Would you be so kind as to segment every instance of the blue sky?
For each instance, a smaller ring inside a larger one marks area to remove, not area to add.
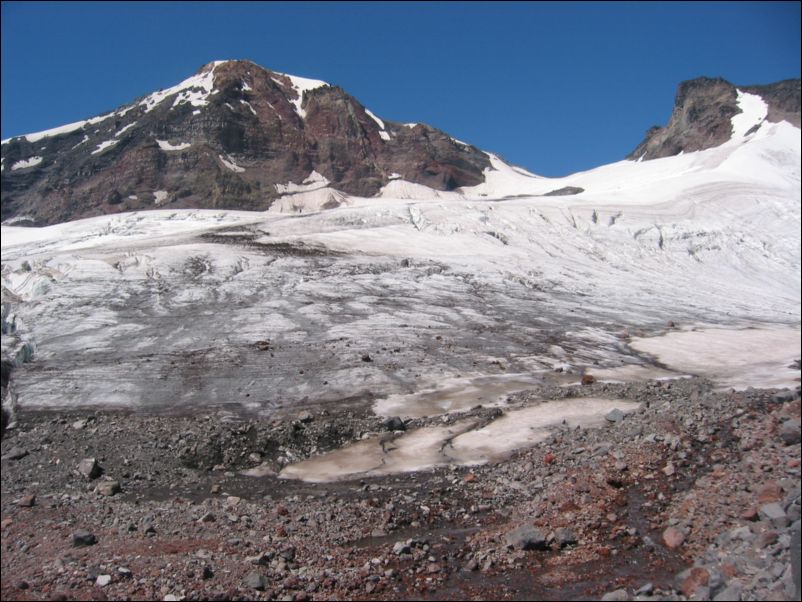
[[[46,129],[100,114],[150,92],[176,84],[211,60],[245,58],[271,69],[339,84],[380,117],[401,122],[424,122],[542,175],[559,176],[621,159],[639,143],[648,127],[668,121],[679,81],[703,75],[721,76],[738,85],[766,83],[800,76],[800,2],[779,2],[468,3],[358,2],[290,3],[214,2],[3,2],[2,14],[2,138]]]

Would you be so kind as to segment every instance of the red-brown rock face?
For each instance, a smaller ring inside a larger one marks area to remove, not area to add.
[[[176,87],[144,97],[111,113],[46,136],[32,135],[13,138],[2,145],[2,219],[31,218],[21,223],[48,224],[107,213],[165,207],[228,208],[266,210],[287,183],[302,183],[314,170],[329,180],[331,187],[354,195],[373,196],[394,176],[444,191],[483,182],[483,170],[489,166],[488,156],[472,146],[460,144],[442,132],[421,124],[411,126],[375,119],[358,101],[336,86],[272,72],[245,60],[207,64],[194,76]]]

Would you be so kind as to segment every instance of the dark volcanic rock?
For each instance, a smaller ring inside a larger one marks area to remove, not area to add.
[[[43,137],[15,137],[2,145],[2,219],[26,217],[26,225],[49,224],[95,215],[161,207],[226,208],[265,210],[281,193],[277,186],[303,182],[313,170],[327,178],[333,188],[351,194],[373,196],[397,173],[406,180],[445,190],[482,183],[489,157],[472,146],[461,144],[442,132],[423,124],[407,125],[374,119],[358,101],[337,86],[323,85],[300,93],[288,76],[264,69],[248,61],[227,61],[205,65],[190,82],[147,96],[71,131]]]
[[[655,126],[647,131],[645,138],[627,158],[634,160],[642,158],[647,160],[676,155],[682,152],[689,152],[716,147],[729,140],[732,133],[731,118],[740,112],[737,102],[737,90],[761,96],[768,105],[767,121],[772,122],[787,121],[800,128],[800,80],[786,80],[769,85],[749,86],[735,86],[724,79],[702,77],[682,82],[679,86],[672,115],[666,127]]]
[[[567,186],[557,189],[553,190],[543,195],[544,196],[570,196],[578,194],[584,192],[584,189],[580,187]]]

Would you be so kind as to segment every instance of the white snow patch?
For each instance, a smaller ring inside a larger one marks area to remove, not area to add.
[[[135,126],[137,122],[134,122],[124,127],[114,134],[114,137],[119,137],[128,130],[134,127]]]
[[[56,136],[73,132],[86,126],[98,123],[115,116],[122,117],[134,107],[132,105],[121,110],[80,121],[67,124],[39,132],[22,135],[28,142],[36,142],[46,137]],[[0,141],[3,145],[20,135]]]
[[[166,141],[161,140],[157,139],[156,141],[160,149],[166,151],[178,151],[183,150],[190,147],[192,143],[181,143],[174,145]]]
[[[11,167],[11,171],[33,167],[40,164],[44,159],[40,156],[35,156],[27,159],[15,162]]]
[[[760,96],[753,94],[747,93],[737,90],[737,104],[742,111],[731,118],[732,130],[731,140],[738,140],[744,137],[749,130],[756,125],[758,125],[764,121],[768,112],[768,105]]]
[[[387,141],[391,140],[391,138],[390,134],[386,131],[383,130],[379,132],[380,139],[381,138]]]
[[[416,123],[412,122],[414,123],[408,123],[402,124],[406,127],[411,129],[419,125],[420,124]]]
[[[366,114],[372,118],[379,126],[380,130],[385,130],[385,127],[384,122],[369,110],[365,109]]]
[[[101,153],[110,148],[116,145],[120,141],[116,140],[109,140],[103,142],[99,144],[97,148],[90,153],[93,155]]]
[[[248,107],[253,114],[257,116],[257,112],[249,102],[243,99],[241,99],[240,102]]]
[[[424,185],[403,180],[399,174],[393,174],[390,178],[391,181],[381,188],[377,196],[381,198],[387,198],[409,200],[420,200],[443,199],[457,200],[463,197],[458,193],[446,191],[439,191],[431,188]]]
[[[158,190],[153,193],[155,198],[154,200],[154,204],[159,205],[166,201],[168,196],[168,192],[163,190]]]
[[[129,195],[127,198],[131,200],[138,200],[138,196],[136,195]]]
[[[218,155],[219,159],[224,165],[227,168],[233,172],[240,173],[245,171],[245,169],[239,166],[229,157],[225,157],[222,155]]]
[[[242,80],[241,85],[241,90],[244,91],[251,91],[254,89],[244,80]]]
[[[306,116],[306,112],[302,107],[303,94],[308,91],[321,87],[330,85],[323,81],[295,76],[276,72],[278,75],[282,75],[288,78],[297,94],[297,98],[289,101],[295,106],[296,113],[304,120]],[[284,82],[276,78],[272,80],[283,86]]]
[[[307,191],[283,195],[272,204],[269,209],[270,213],[294,214],[319,212],[323,210],[350,204],[350,200],[348,196],[337,190],[328,187],[324,187]]]
[[[89,141],[89,136],[85,134],[83,139],[71,148],[74,149],[83,144]]]
[[[290,194],[302,192],[306,192],[326,187],[330,182],[326,177],[313,170],[304,180],[301,184],[296,184],[292,182],[288,182],[287,184],[275,184],[277,192],[281,194]]]
[[[146,113],[150,112],[163,101],[170,96],[177,95],[171,108],[187,102],[196,107],[208,105],[208,97],[214,93],[214,69],[222,62],[217,61],[206,71],[194,75],[174,86],[151,94],[141,101],[138,105],[144,107]]]

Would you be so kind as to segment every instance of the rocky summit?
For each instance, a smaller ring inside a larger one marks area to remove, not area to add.
[[[786,80],[767,85],[736,86],[721,78],[701,77],[683,82],[678,87],[674,108],[669,122],[666,127],[654,126],[648,130],[644,139],[627,158],[649,160],[716,147],[729,140],[732,133],[731,119],[742,112],[737,101],[745,93],[759,96],[769,107],[763,122],[774,123],[786,121],[800,128],[800,79]],[[755,123],[752,131],[746,130],[749,135],[761,127],[761,123]]]
[[[215,208],[265,210],[283,193],[325,188],[328,183],[334,190],[320,204],[328,208],[340,205],[337,192],[371,197],[393,179],[401,179],[442,191],[481,183],[489,161],[487,154],[424,124],[403,124],[379,119],[341,88],[319,81],[272,72],[249,61],[217,61],[203,66],[196,74],[170,89],[160,90],[100,116],[44,132],[11,138],[2,143],[2,221],[15,218],[30,225],[44,225],[104,214],[155,208]]]

